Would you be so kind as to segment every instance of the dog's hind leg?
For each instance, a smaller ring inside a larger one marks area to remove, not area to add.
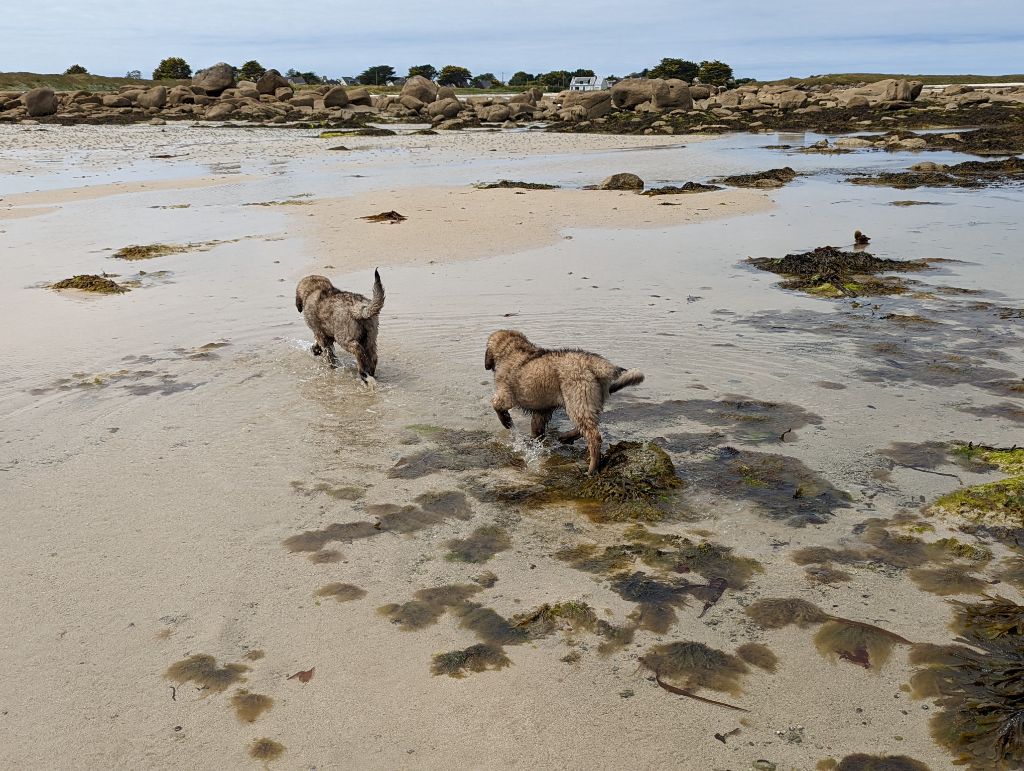
[[[364,345],[367,359],[367,372],[370,377],[374,377],[378,362],[378,358],[376,342],[376,330],[366,336]]]
[[[598,470],[600,463],[602,439],[599,429],[599,416],[602,403],[600,388],[597,383],[592,383],[589,387],[585,386],[575,393],[563,395],[570,397],[565,399],[568,416],[575,424],[579,433],[585,438],[588,446],[589,462],[588,473],[592,475]]]
[[[532,415],[531,428],[532,437],[536,439],[543,435],[554,410],[535,411]]]
[[[368,357],[364,348],[358,341],[348,340],[341,346],[347,351],[352,354],[355,358],[359,377],[364,383],[368,382],[368,377],[373,375],[368,369]]]

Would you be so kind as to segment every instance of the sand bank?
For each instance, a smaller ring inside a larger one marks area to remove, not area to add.
[[[346,198],[319,199],[291,211],[292,220],[310,235],[305,239],[317,257],[342,270],[384,265],[444,262],[518,252],[545,246],[567,236],[566,231],[579,228],[634,229],[665,228],[768,210],[773,205],[770,196],[759,191],[727,190],[700,194],[650,197],[631,192],[584,190],[533,190],[442,188],[399,188]],[[403,222],[392,224],[366,221],[363,217],[393,210],[408,218]]]

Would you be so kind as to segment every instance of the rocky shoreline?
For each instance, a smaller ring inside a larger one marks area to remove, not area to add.
[[[377,96],[364,87],[324,86],[297,89],[276,70],[269,70],[257,81],[237,81],[231,66],[221,63],[197,73],[190,84],[122,87],[118,93],[58,92],[43,87],[24,92],[0,92],[0,123],[115,124],[193,120],[293,127],[358,127],[367,122],[423,122],[442,130],[482,127],[506,127],[543,121],[551,131],[629,134],[718,133],[743,130],[814,130],[830,133],[872,129],[920,128],[934,126],[1005,125],[1024,127],[1024,87],[952,85],[940,90],[925,90],[919,81],[887,79],[857,87],[770,85],[751,84],[728,89],[671,79],[625,79],[608,90],[543,93],[536,89],[509,96],[474,95],[462,98],[452,89],[418,76],[408,79],[399,94]]]

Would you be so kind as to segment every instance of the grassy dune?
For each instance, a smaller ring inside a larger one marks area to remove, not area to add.
[[[65,91],[86,90],[94,92],[116,92],[122,85],[138,85],[146,88],[159,84],[170,86],[190,81],[155,81],[143,79],[137,80],[120,77],[109,77],[90,74],[74,75],[42,74],[23,72],[0,73],[0,91],[25,91],[39,87],[49,87],[56,91]]]

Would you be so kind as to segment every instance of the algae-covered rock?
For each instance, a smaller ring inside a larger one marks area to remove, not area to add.
[[[558,185],[542,183],[536,183],[503,179],[496,182],[486,183],[478,183],[474,185],[475,188],[484,190],[499,189],[547,190],[557,189]]]
[[[736,187],[761,188],[776,188],[781,187],[796,178],[797,174],[795,170],[789,167],[784,167],[748,174],[730,175],[714,181]]]
[[[934,514],[960,516],[975,522],[1014,527],[1024,527],[1024,447],[998,448],[979,445],[958,443],[953,445],[953,455],[962,463],[975,467],[981,463],[982,468],[997,469],[1012,476],[1005,479],[958,489],[940,497],[929,507],[929,512]]]
[[[788,254],[782,258],[748,258],[747,263],[759,269],[788,277],[780,286],[785,289],[796,289],[822,297],[854,297],[862,295],[882,295],[901,294],[907,291],[907,285],[895,277],[881,278],[877,274],[887,273],[921,271],[931,266],[928,260],[914,260],[908,261],[879,258],[863,251],[849,252],[830,246],[823,246],[808,252]]]
[[[130,291],[107,277],[89,274],[83,274],[62,280],[50,285],[51,289],[76,289],[89,292],[105,294],[118,294]]]
[[[627,442],[611,445],[603,459],[601,469],[596,475],[587,475],[582,467],[574,461],[560,456],[554,456],[546,462],[542,493],[533,500],[538,503],[551,503],[565,501],[575,501],[583,505],[589,515],[599,521],[658,521],[664,518],[666,512],[658,505],[667,501],[670,493],[684,484],[677,474],[671,459],[662,448],[651,442]]]
[[[1019,527],[1024,526],[1024,476],[1020,476],[960,489],[941,497],[929,508],[934,513],[957,515],[975,521]]]
[[[849,181],[855,184],[885,186],[901,189],[912,189],[920,187],[939,187],[980,188],[985,186],[1019,181],[1024,178],[1024,159],[1011,157],[1003,160],[991,161],[969,161],[951,166],[934,164],[928,165],[921,164],[901,172],[883,172],[870,176],[853,176]]]
[[[679,194],[691,194],[716,191],[725,189],[717,185],[712,185],[689,181],[680,186],[667,186],[652,188],[644,191],[640,194],[647,196],[678,195]]]
[[[126,246],[113,253],[113,257],[132,261],[145,260],[180,252],[187,251],[186,247],[174,245],[155,243],[156,244],[140,245],[135,244]]]

